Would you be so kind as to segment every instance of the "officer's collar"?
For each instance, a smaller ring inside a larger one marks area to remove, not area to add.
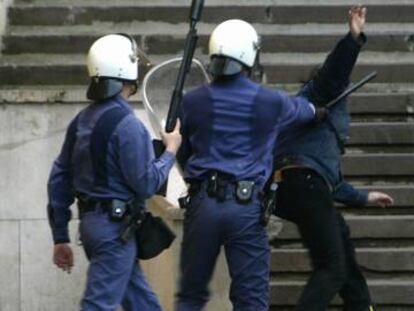
[[[234,75],[221,76],[216,78],[213,83],[222,84],[230,83],[235,82],[246,79],[248,79],[247,74],[248,73],[242,72],[241,72]]]
[[[114,101],[124,108],[125,108],[129,111],[133,113],[133,111],[132,107],[129,103],[124,97],[119,94],[113,98]]]

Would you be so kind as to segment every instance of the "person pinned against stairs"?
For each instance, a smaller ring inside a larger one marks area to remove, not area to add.
[[[355,206],[374,204],[384,207],[393,205],[393,199],[385,193],[373,191],[369,192],[358,190],[344,180],[340,166],[341,155],[345,152],[345,144],[349,134],[349,125],[350,119],[347,109],[347,99],[345,98],[330,109],[323,120],[313,126],[304,128],[287,128],[281,131],[279,143],[275,148],[274,172],[271,182],[278,184],[275,214],[280,217],[293,222],[297,225],[302,240],[309,252],[313,269],[312,273],[300,297],[295,310],[300,311],[325,311],[335,295],[339,293],[344,302],[344,311],[363,311],[374,310],[366,280],[359,267],[355,255],[355,250],[350,237],[350,231],[343,216],[334,206],[334,201]],[[360,6],[353,6],[348,13],[349,33],[339,41],[313,79],[299,93],[318,106],[334,99],[346,89],[349,83],[351,74],[361,49],[367,40],[363,30],[366,20],[367,8]]]

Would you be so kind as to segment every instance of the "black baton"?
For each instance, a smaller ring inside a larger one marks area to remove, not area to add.
[[[330,102],[324,107],[326,108],[330,108],[332,107],[343,99],[359,89],[364,85],[369,82],[376,78],[376,77],[378,73],[374,71],[355,84],[351,86],[336,98]]]

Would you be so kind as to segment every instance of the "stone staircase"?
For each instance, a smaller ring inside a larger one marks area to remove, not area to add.
[[[373,297],[382,310],[414,310],[414,30],[414,0],[366,0],[369,23],[366,30],[370,40],[361,56],[353,77],[354,81],[376,69],[379,73],[378,78],[352,97],[350,108],[353,118],[351,139],[344,161],[345,176],[359,187],[385,191],[393,195],[396,201],[394,207],[386,209],[371,207],[362,208],[342,207],[353,232],[359,259],[368,278]],[[139,1],[125,0],[112,1],[106,0],[16,0],[9,12],[9,27],[3,39],[4,46],[0,60],[0,104],[86,104],[84,92],[87,81],[85,56],[91,43],[102,34],[114,32],[127,32],[133,35],[155,63],[168,59],[180,53],[187,31],[187,18],[190,1],[144,0]],[[345,33],[347,11],[353,1],[337,0],[259,0],[255,1],[237,0],[207,0],[199,30],[200,39],[197,57],[205,61],[208,35],[217,23],[230,18],[241,18],[254,23],[263,38],[263,62],[266,68],[267,83],[293,92],[299,87],[299,81],[306,79],[310,70],[322,61],[335,42]],[[294,227],[287,222],[278,238],[272,241],[272,281],[271,310],[291,310],[309,271],[309,264]],[[336,300],[332,309],[337,309],[340,301]]]

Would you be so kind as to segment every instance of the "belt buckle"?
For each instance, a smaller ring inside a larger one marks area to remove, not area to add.
[[[276,183],[280,183],[283,179],[283,170],[281,169],[274,171],[273,176],[273,182]]]

